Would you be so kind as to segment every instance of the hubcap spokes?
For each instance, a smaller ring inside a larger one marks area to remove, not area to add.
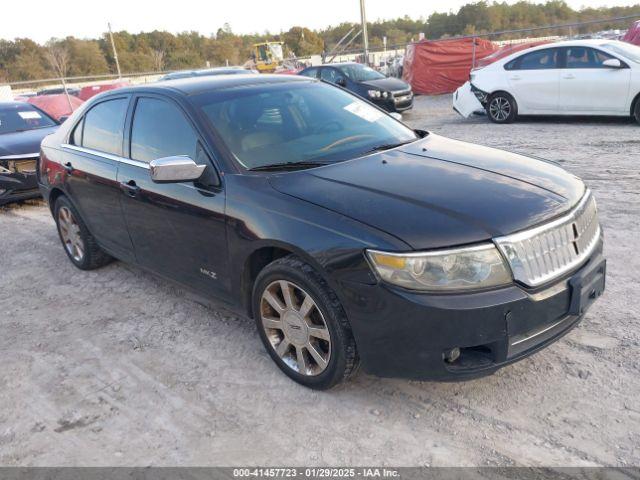
[[[511,110],[511,105],[505,98],[499,97],[494,99],[493,99],[490,105],[490,112],[493,118],[497,120],[502,121],[506,120],[510,114]]]
[[[310,376],[317,375],[323,372],[328,365],[331,353],[331,340],[328,328],[321,311],[310,295],[292,282],[281,280],[272,283],[265,289],[261,297],[260,308],[261,321],[270,344],[278,356],[293,370],[303,375]]]
[[[84,254],[84,244],[80,232],[80,228],[75,218],[71,212],[67,207],[60,207],[58,214],[58,222],[63,243],[66,249],[72,258],[78,262],[82,261]]]

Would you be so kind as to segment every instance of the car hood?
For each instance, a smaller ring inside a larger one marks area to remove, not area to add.
[[[399,79],[390,77],[381,79],[359,82],[364,85],[365,85],[386,91],[398,91],[407,90],[411,87],[405,82]]]
[[[12,133],[0,134],[0,157],[4,156],[28,154],[35,153],[39,153],[42,140],[48,135],[55,132],[60,127],[55,126]]]
[[[334,211],[395,236],[414,249],[426,249],[475,243],[518,231],[546,221],[567,211],[579,201],[585,190],[583,182],[553,163],[503,151],[448,139],[432,134],[424,139],[396,149],[324,167],[272,176],[269,181],[276,190]]]

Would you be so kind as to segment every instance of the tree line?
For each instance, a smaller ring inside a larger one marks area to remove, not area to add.
[[[301,57],[329,51],[352,29],[354,33],[359,31],[359,24],[347,22],[315,31],[298,26],[277,34],[235,34],[227,23],[213,35],[206,36],[196,32],[171,33],[163,31],[156,31],[134,34],[124,31],[114,32],[114,40],[122,73],[174,70],[229,64],[236,65],[245,63],[251,56],[253,43],[276,40],[285,42],[285,53]],[[413,19],[407,16],[391,20],[379,20],[368,23],[370,49],[382,47],[386,37],[387,46],[402,46],[412,41],[417,41],[422,33],[428,39],[438,39],[458,35],[481,34],[492,32],[595,20],[640,14],[640,3],[634,6],[573,9],[561,0],[551,0],[540,5],[521,0],[514,4],[481,1],[464,5],[457,12],[437,13]],[[96,39],[80,39],[70,36],[63,39],[51,39],[43,46],[27,38],[0,41],[0,83],[40,79],[63,76],[67,77],[115,73],[116,65],[108,33]],[[616,28],[627,28],[631,21],[590,25],[575,29],[570,33],[581,34]],[[569,33],[565,31],[542,31],[532,35],[539,36]],[[357,37],[350,45],[350,49],[361,48],[361,37]],[[518,35],[505,35],[510,38],[533,36],[523,33]]]

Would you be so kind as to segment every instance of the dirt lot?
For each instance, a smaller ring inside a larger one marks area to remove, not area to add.
[[[459,384],[446,384],[385,380],[359,374],[350,384],[320,394],[294,384],[276,369],[260,344],[251,321],[194,303],[180,290],[132,266],[117,262],[93,273],[77,271],[65,257],[46,206],[36,202],[0,211],[0,465],[341,465],[619,465],[640,465],[640,297],[638,289],[640,221],[640,127],[623,120],[526,120],[511,126],[495,126],[482,117],[464,120],[451,111],[448,97],[418,99],[415,110],[404,117],[409,124],[449,136],[558,160],[588,183],[596,194],[605,231],[609,273],[607,291],[576,330],[547,349],[488,378]]]

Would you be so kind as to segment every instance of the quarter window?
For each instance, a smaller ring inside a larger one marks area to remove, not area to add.
[[[152,98],[140,98],[137,102],[133,122],[131,136],[131,158],[138,161],[149,162],[155,159],[178,155],[185,155],[195,160],[199,157],[198,152],[198,137],[182,112],[175,106],[165,101]]]
[[[558,68],[558,49],[545,49],[526,54],[510,62],[506,66],[506,70],[541,70]]]
[[[316,68],[309,68],[302,72],[301,75],[313,78],[317,78],[317,73],[318,69]]]
[[[86,114],[84,121],[84,126],[82,138],[82,146],[91,149],[120,156],[122,155],[122,149],[123,129],[125,116],[128,103],[128,99],[123,98],[101,102],[94,107]],[[73,141],[76,141],[75,131]]]
[[[602,63],[606,60],[614,58],[614,57],[601,51],[583,47],[569,47],[567,51],[566,68],[575,69],[582,69],[605,68]]]

